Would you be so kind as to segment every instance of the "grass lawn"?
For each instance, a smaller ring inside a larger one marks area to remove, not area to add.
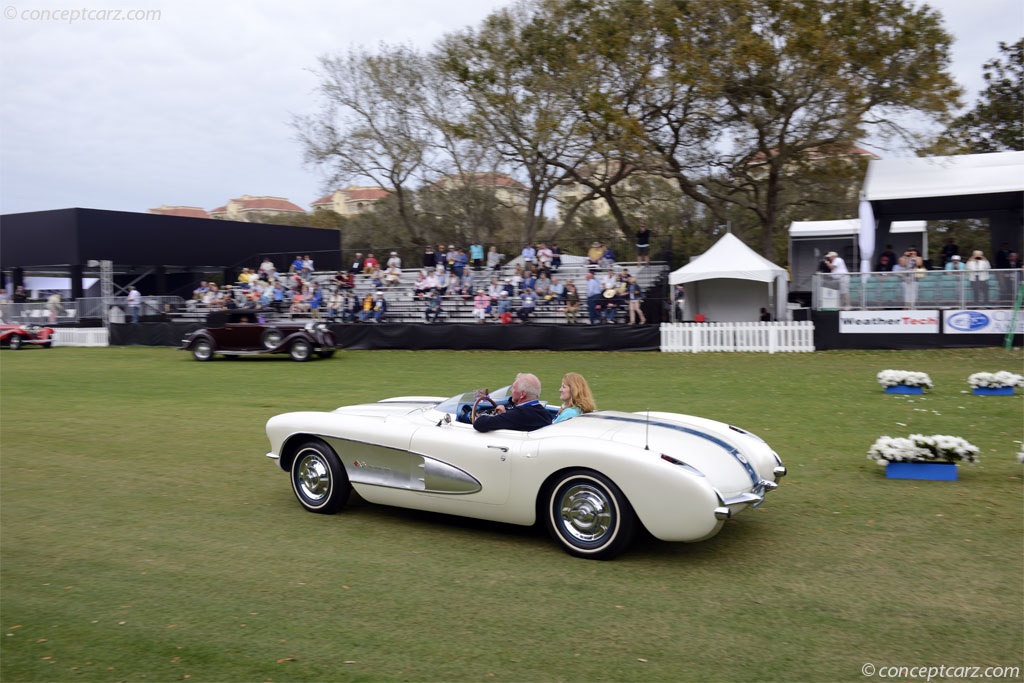
[[[38,348],[0,354],[0,677],[4,681],[865,681],[862,666],[1024,666],[1024,501],[1019,453],[1024,425],[1024,397],[970,396],[965,378],[974,371],[1022,370],[1021,350],[839,351],[808,354],[719,354],[345,351],[328,361],[295,363],[282,356],[199,363],[170,348]],[[574,369],[588,376],[601,408],[671,410],[728,421],[763,436],[782,457],[790,473],[762,508],[732,519],[715,539],[696,544],[666,544],[646,537],[612,563],[574,559],[557,548],[542,531],[375,506],[359,502],[336,516],[309,515],[294,500],[286,476],[266,457],[265,419],[284,411],[327,408],[403,394],[450,395],[470,388],[503,386],[525,369],[542,377],[545,399],[555,402],[561,373]],[[958,434],[981,448],[981,463],[961,467],[959,482],[890,481],[865,453],[878,435]],[[886,368],[929,372],[936,388],[924,397],[885,395],[874,376]]]

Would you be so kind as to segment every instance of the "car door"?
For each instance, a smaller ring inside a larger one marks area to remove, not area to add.
[[[426,474],[426,490],[445,494],[443,478],[431,477],[431,459],[442,465],[434,470],[443,474],[446,467],[453,467],[480,483],[480,491],[460,494],[475,502],[499,505],[508,500],[511,468],[516,459],[523,457],[530,443],[526,432],[500,430],[484,433],[475,431],[471,425],[453,421],[418,429],[413,435],[410,450],[424,458]]]

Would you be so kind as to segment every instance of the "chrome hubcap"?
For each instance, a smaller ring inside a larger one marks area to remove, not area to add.
[[[319,454],[300,455],[301,460],[298,467],[296,481],[304,496],[310,499],[320,499],[328,494],[330,487],[330,474],[326,463]]]
[[[607,534],[613,524],[613,512],[611,502],[603,491],[593,486],[585,484],[577,484],[566,490],[561,499],[560,511],[563,528],[578,541],[591,542],[598,540]]]

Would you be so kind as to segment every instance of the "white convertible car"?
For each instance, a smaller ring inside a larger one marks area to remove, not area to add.
[[[269,454],[290,477],[292,489],[300,503],[310,512],[333,513],[345,505],[353,488],[368,502],[522,525],[543,521],[554,539],[571,555],[608,560],[626,549],[641,525],[655,537],[665,541],[699,541],[715,535],[732,515],[760,504],[786,472],[778,455],[762,439],[740,428],[699,417],[665,412],[634,413],[600,410],[530,432],[503,430],[481,433],[472,429],[472,414],[492,402],[507,403],[508,387],[483,398],[473,391],[447,399],[435,397],[401,397],[324,412],[293,412],[272,417],[266,427],[271,446]]]

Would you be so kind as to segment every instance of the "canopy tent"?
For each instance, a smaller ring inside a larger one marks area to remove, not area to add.
[[[759,255],[731,233],[727,233],[703,254],[670,274],[669,281],[671,285],[686,284],[685,317],[691,319],[699,313],[705,315],[708,320],[718,322],[758,321],[760,308],[767,308],[776,320],[786,319],[787,311],[787,271]]]
[[[872,259],[876,241],[883,244],[889,223],[898,220],[929,220],[975,218],[988,218],[991,234],[992,252],[1002,241],[1018,246],[1024,215],[1024,151],[936,157],[870,160],[862,188],[860,212],[861,221],[867,229],[860,231],[860,245],[862,265]]]
[[[859,218],[821,221],[794,221],[789,226],[789,263],[791,274],[790,291],[810,292],[813,274],[825,253],[835,250],[843,258],[851,272],[857,271],[857,249],[861,226]],[[898,221],[891,224],[888,239],[884,244],[892,244],[897,253],[912,245],[927,254],[927,221]]]

